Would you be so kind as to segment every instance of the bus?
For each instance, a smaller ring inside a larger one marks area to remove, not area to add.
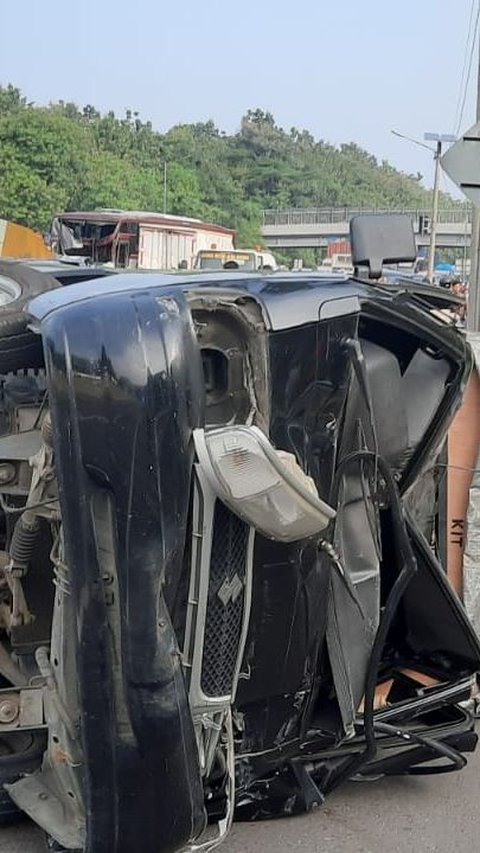
[[[81,261],[124,269],[162,270],[193,269],[198,252],[203,250],[216,251],[233,251],[235,231],[222,226],[187,217],[151,212],[102,209],[89,212],[65,212],[57,215],[52,224],[50,240],[52,248],[59,255],[75,257]]]

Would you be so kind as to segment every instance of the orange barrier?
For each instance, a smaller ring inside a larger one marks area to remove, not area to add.
[[[53,257],[53,253],[45,244],[42,234],[26,227],[4,220],[0,220],[0,257],[11,258],[24,258],[47,259]]]

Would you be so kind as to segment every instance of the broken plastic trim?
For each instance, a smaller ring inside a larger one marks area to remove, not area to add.
[[[379,721],[375,721],[374,726],[375,730],[384,735],[392,735],[405,741],[410,744],[418,744],[426,747],[436,754],[438,758],[445,758],[451,763],[437,767],[417,767],[413,766],[409,771],[409,775],[432,775],[461,770],[467,765],[467,759],[458,750],[433,738],[413,732],[404,730],[400,727]]]
[[[363,722],[365,745],[364,752],[347,761],[343,768],[328,787],[329,792],[340,785],[345,780],[358,772],[375,757],[377,750],[374,703],[381,657],[388,633],[400,603],[407,588],[418,568],[416,558],[407,531],[404,514],[397,485],[394,479],[390,468],[384,458],[370,451],[356,451],[344,457],[337,469],[336,475],[337,481],[344,469],[354,462],[361,460],[369,461],[377,467],[384,479],[391,501],[391,511],[397,538],[399,562],[402,566],[385,603],[382,615],[372,649],[366,677]]]
[[[194,430],[194,439],[199,462],[216,495],[237,514],[265,536],[276,541],[291,542],[319,534],[335,516],[335,511],[315,494],[313,484],[296,465],[287,465],[258,427],[240,425],[223,427],[206,432],[202,429]]]

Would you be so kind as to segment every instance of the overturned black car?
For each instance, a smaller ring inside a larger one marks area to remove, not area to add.
[[[473,365],[468,346],[427,289],[409,293],[360,279],[328,280],[324,276],[220,274],[216,276],[119,275],[62,288],[37,272],[24,279],[14,267],[1,270],[0,286],[7,294],[0,315],[0,492],[3,550],[0,554],[0,748],[1,816],[22,810],[44,829],[52,849],[110,853],[208,850],[225,837],[234,818],[249,820],[301,813],[321,804],[328,793],[346,778],[459,770],[477,744],[467,700],[476,694],[480,647],[439,561],[433,469]],[[20,316],[17,307],[35,280],[41,293]]]

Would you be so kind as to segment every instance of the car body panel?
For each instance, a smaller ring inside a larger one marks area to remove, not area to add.
[[[178,850],[204,826],[203,797],[194,738],[179,653],[165,601],[165,590],[173,581],[182,562],[189,498],[192,454],[191,431],[200,421],[202,410],[200,363],[186,306],[180,294],[174,296],[165,291],[158,299],[140,292],[137,298],[107,298],[92,312],[89,304],[75,303],[47,320],[44,331],[59,468],[62,509],[65,520],[65,550],[71,570],[75,628],[72,632],[82,714],[80,721],[85,758],[85,809],[87,821],[87,850],[111,852],[117,849],[137,851],[140,836],[143,851]],[[111,538],[114,557],[109,571],[102,562],[98,539]],[[112,506],[108,522],[99,509],[105,499]]]

